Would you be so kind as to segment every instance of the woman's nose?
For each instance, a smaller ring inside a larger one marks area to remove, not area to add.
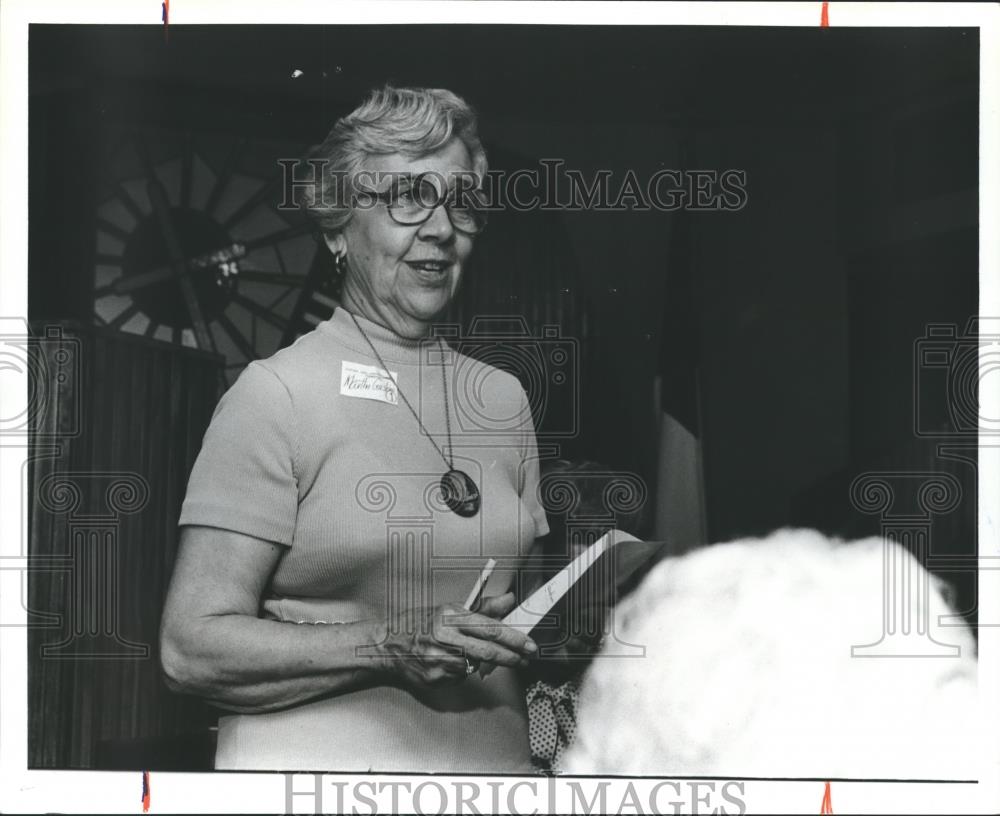
[[[423,238],[441,240],[448,240],[454,235],[454,228],[450,216],[444,203],[443,202],[434,208],[430,216],[421,226],[418,235]]]

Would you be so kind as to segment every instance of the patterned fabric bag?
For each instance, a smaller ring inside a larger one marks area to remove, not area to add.
[[[529,739],[533,765],[540,771],[551,774],[557,769],[562,753],[570,744],[575,734],[578,693],[578,681],[570,680],[558,685],[552,685],[539,679],[528,686],[526,694],[529,722]]]

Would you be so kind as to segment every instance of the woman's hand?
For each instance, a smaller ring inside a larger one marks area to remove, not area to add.
[[[502,624],[499,620],[513,609],[516,604],[513,592],[501,596],[484,599],[475,613],[455,604],[410,610],[390,622],[388,636],[380,646],[389,669],[409,683],[419,687],[445,685],[463,680],[468,676],[467,667],[485,663],[512,667],[527,665],[527,658],[537,653],[537,645],[522,632]]]

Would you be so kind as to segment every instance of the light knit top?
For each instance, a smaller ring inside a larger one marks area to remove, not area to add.
[[[486,594],[501,594],[511,586],[515,569],[537,537],[549,532],[538,497],[537,447],[527,398],[515,377],[456,352],[436,340],[410,341],[360,317],[361,325],[420,418],[423,430],[400,396],[395,405],[377,398],[391,383],[357,375],[358,366],[382,368],[348,313],[339,308],[331,319],[267,360],[251,363],[218,404],[190,478],[179,524],[224,528],[286,545],[263,602],[263,616],[293,625],[387,619],[408,608],[464,601],[488,557],[499,560]],[[290,769],[328,771],[530,772],[525,699],[515,672],[500,667],[483,680],[477,674],[455,687],[418,691],[395,684],[349,692],[272,713],[220,717],[216,767],[222,769]],[[447,386],[454,464],[474,478],[483,498],[480,513],[465,519],[444,507],[437,484],[447,468],[431,439],[447,454],[444,390]]]

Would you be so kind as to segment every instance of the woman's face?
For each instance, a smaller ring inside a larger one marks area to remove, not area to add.
[[[347,308],[389,328],[402,337],[418,337],[426,334],[431,322],[447,305],[457,290],[464,264],[472,249],[473,235],[455,230],[444,206],[437,207],[422,225],[400,225],[393,220],[383,203],[356,208],[351,219],[341,232],[327,241],[332,252],[346,255],[347,271],[343,291],[344,304]],[[368,157],[361,169],[379,181],[368,185],[384,192],[399,174],[417,175],[430,172],[454,185],[458,173],[469,175],[473,170],[472,160],[464,144],[456,137],[436,152],[419,158],[411,158],[398,154]]]

